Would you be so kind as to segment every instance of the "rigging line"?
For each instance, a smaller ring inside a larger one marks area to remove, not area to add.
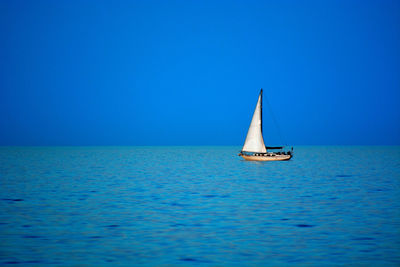
[[[264,97],[266,103],[268,107],[269,111],[272,116],[272,118],[276,127],[278,131],[278,134],[280,138],[280,141],[283,142],[286,147],[287,145],[287,144],[286,140],[283,135],[281,131],[278,123],[275,117],[270,104],[269,105],[268,98],[266,97]]]

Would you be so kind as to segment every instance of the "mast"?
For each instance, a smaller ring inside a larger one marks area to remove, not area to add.
[[[263,126],[262,113],[263,115],[262,110],[262,106],[263,100],[262,102],[263,94],[263,89],[261,88],[260,92],[259,96],[260,94],[260,101],[261,99],[260,104],[260,111],[261,127],[261,136],[263,136]]]

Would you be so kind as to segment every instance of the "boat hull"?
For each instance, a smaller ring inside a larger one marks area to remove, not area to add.
[[[283,161],[290,160],[292,157],[292,155],[276,155],[272,156],[264,155],[260,156],[250,155],[241,155],[245,160],[252,161]]]

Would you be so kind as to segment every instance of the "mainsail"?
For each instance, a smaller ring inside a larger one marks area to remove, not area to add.
[[[262,89],[261,89],[257,104],[251,122],[242,151],[246,152],[267,153],[263,138],[262,133]]]

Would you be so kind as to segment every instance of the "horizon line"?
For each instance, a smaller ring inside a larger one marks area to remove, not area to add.
[[[105,144],[101,145],[82,145],[78,144],[80,145],[0,145],[0,147],[241,147],[244,145],[109,145]],[[299,144],[297,145],[292,145],[282,146],[285,147],[308,146],[400,146],[400,144]]]

